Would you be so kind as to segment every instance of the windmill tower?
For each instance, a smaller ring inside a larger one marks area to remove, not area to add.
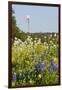
[[[28,14],[26,17],[27,27],[28,34],[30,31],[30,16]]]

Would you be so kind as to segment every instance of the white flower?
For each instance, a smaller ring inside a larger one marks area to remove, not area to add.
[[[15,71],[14,74],[15,75],[16,75]]]
[[[45,45],[48,43],[44,42],[44,46]]]
[[[28,36],[29,39],[31,36]]]
[[[22,40],[18,39],[19,42],[22,42],[20,41]]]
[[[33,40],[32,37],[31,40]]]
[[[15,40],[17,40],[17,37],[15,37]]]
[[[22,51],[22,48],[19,49]]]
[[[56,38],[56,33],[54,35]]]
[[[43,37],[46,39],[46,36]]]
[[[48,45],[46,48],[48,49]]]
[[[15,44],[18,45],[19,43],[19,41],[15,41]]]
[[[48,47],[48,42],[47,45]]]
[[[33,42],[36,43],[36,40]]]
[[[52,34],[49,36],[52,37]]]
[[[51,44],[54,42],[50,41]]]
[[[56,45],[54,44],[55,49],[56,47]]]
[[[39,37],[37,44],[40,44],[41,43],[41,39]]]
[[[29,43],[32,45],[33,45],[33,42]]]
[[[23,42],[26,44],[27,44],[27,41]]]
[[[37,38],[34,39],[37,40]]]

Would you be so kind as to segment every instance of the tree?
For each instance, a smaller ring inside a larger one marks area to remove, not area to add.
[[[27,34],[25,33],[21,30],[20,29],[17,25],[16,20],[16,18],[13,14],[15,13],[13,9],[12,12],[12,36],[13,42],[15,37],[16,37],[22,40],[23,41],[27,38]]]

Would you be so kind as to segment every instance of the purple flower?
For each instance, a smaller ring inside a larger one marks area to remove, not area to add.
[[[54,63],[52,58],[50,64],[49,70],[51,74],[53,71]]]
[[[34,63],[36,66],[36,57],[34,57]]]
[[[50,73],[54,72],[53,71],[53,70],[57,72],[58,70],[58,64],[54,64],[53,58],[50,63],[50,66],[49,70],[50,68]]]
[[[40,64],[38,65],[40,65],[40,69],[43,74],[45,70],[45,63],[42,63],[42,60],[40,60]]]
[[[53,67],[54,63],[54,60],[52,58],[51,60],[51,64]]]
[[[46,64],[41,62],[43,61],[41,59],[40,61],[40,65],[39,63],[41,73],[42,75],[42,81],[44,78],[44,72],[46,68]]]
[[[16,73],[14,73],[12,79],[14,81],[15,81],[17,77],[16,78]]]
[[[58,69],[58,64],[54,64],[54,69],[57,73]]]
[[[45,71],[45,64],[41,63],[43,64],[40,64],[40,69],[42,73]]]
[[[49,69],[50,73],[54,72],[53,71],[53,66],[51,64]]]

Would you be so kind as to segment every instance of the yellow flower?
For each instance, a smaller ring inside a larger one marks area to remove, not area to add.
[[[32,80],[30,80],[30,83],[32,83]]]
[[[40,79],[42,77],[40,73],[38,76]]]
[[[56,56],[54,59],[54,63],[58,64],[56,63],[58,63],[58,58]]]

